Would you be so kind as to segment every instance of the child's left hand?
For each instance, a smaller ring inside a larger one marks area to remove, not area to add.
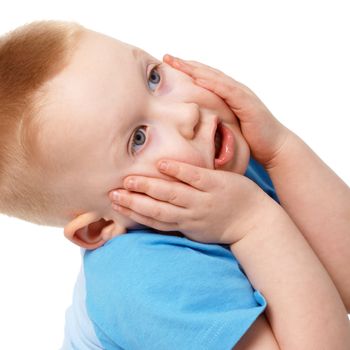
[[[264,210],[269,203],[268,196],[251,180],[241,175],[225,171],[202,168],[174,160],[167,160],[167,170],[160,170],[165,174],[179,180],[174,182],[163,179],[135,175],[127,177],[124,181],[124,185],[127,190],[118,189],[118,200],[113,202],[119,206],[112,205],[116,211],[141,224],[163,231],[179,231],[192,240],[207,243],[233,244],[242,238],[264,215]],[[133,186],[128,184],[133,178]]]
[[[183,60],[166,54],[163,59],[166,63],[186,74],[192,78],[194,83],[214,93],[224,100],[225,102],[239,120],[242,133],[249,145],[251,152],[255,159],[266,168],[272,167],[276,157],[288,142],[289,140],[293,140],[295,136],[292,132],[276,119],[262,101],[257,97],[255,93],[246,86],[220,71],[219,70],[199,62]]]

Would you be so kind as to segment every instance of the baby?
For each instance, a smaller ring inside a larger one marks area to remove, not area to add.
[[[55,22],[37,22],[18,29],[0,40],[0,212],[40,224],[63,227],[66,237],[83,248],[84,264],[76,289],[73,306],[68,313],[65,349],[231,349],[349,349],[350,335],[346,310],[350,309],[350,293],[348,265],[350,256],[349,213],[350,201],[349,188],[294,134],[277,121],[258,98],[246,87],[214,69],[199,63],[184,61],[166,56],[163,63],[140,49],[74,24]],[[268,185],[270,176],[276,189],[281,206],[245,175],[260,167],[255,160],[268,172],[260,172]],[[261,294],[253,291],[246,277]]]

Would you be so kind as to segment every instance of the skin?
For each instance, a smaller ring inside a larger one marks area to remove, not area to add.
[[[350,190],[348,185],[330,168],[320,158],[302,139],[282,125],[251,90],[247,87],[221,72],[213,68],[195,61],[186,61],[165,55],[165,61],[191,76],[196,83],[212,91],[224,99],[240,120],[241,130],[250,147],[253,156],[264,166],[272,180],[282,207],[296,224],[331,276],[341,296],[348,313],[350,313],[350,276],[348,267],[350,262]]]
[[[188,185],[209,195],[209,203],[220,200],[219,171],[211,177],[214,155],[211,143],[214,121],[218,118],[230,128],[235,137],[235,155],[232,162],[224,167],[232,178],[227,180],[230,185],[245,171],[249,158],[249,148],[240,131],[239,124],[232,111],[218,96],[194,83],[189,76],[163,64],[164,82],[153,93],[146,92],[141,70],[132,59],[132,47],[97,33],[87,32],[69,66],[50,82],[47,108],[52,112],[46,126],[51,130],[50,137],[44,140],[52,160],[60,161],[66,172],[59,185],[70,190],[70,194],[77,202],[81,201],[81,212],[65,229],[66,236],[81,245],[93,249],[112,236],[110,231],[99,241],[87,231],[76,233],[102,217],[131,227],[136,221],[124,218],[110,209],[108,194],[112,189],[125,186],[125,179],[130,175],[138,175],[158,181],[181,179],[191,172]],[[249,181],[245,188],[252,204],[263,201],[264,205],[251,206],[259,215],[251,218],[252,227],[246,227],[245,233],[235,244],[232,236],[216,237],[215,242],[231,243],[231,249],[241,262],[249,277],[267,298],[269,304],[268,317],[279,344],[281,349],[295,348],[295,334],[301,334],[300,341],[307,348],[324,345],[330,348],[347,348],[349,341],[345,310],[337,292],[329,278],[294,224],[282,209],[270,199],[266,203]],[[121,150],[126,148],[129,138],[137,126],[145,126],[146,134],[151,139],[135,154],[122,154]],[[159,172],[158,163],[162,157],[193,164],[183,171],[182,165],[172,166],[168,174]],[[272,148],[272,156],[284,144],[285,138],[278,124],[272,122],[265,130],[279,136]],[[306,309],[308,315],[317,314],[318,323],[309,328],[310,320],[300,321]],[[293,305],[281,294],[278,280],[282,281],[287,295],[295,296]],[[275,339],[265,320],[262,328],[268,333],[269,343],[276,345]],[[245,339],[256,343],[260,335],[249,332]],[[238,232],[243,226],[233,226],[228,222],[229,233],[232,227]],[[144,69],[151,63],[160,63],[150,56],[150,61],[144,65]],[[332,318],[334,328],[325,333]],[[302,295],[313,288],[319,293]],[[165,193],[156,192],[149,193],[154,198]],[[319,309],[325,299],[329,308]],[[126,121],[130,124],[122,131],[121,124]],[[193,231],[209,234],[200,227]],[[266,134],[260,142],[269,140]],[[299,252],[300,260],[296,259],[295,252]],[[261,222],[261,227],[256,227],[255,222]],[[267,154],[254,154],[263,158]],[[245,136],[249,137],[249,128]],[[147,193],[147,188],[140,191]],[[193,207],[193,202],[187,202]],[[186,224],[191,224],[190,218]]]
[[[248,141],[254,157],[264,166],[273,180],[283,207],[278,207],[279,213],[274,220],[270,205],[266,205],[259,220],[252,219],[260,225],[252,225],[250,231],[236,241],[232,225],[228,239],[232,239],[231,249],[243,266],[250,280],[268,299],[267,315],[273,330],[274,336],[263,318],[255,324],[256,329],[251,328],[237,347],[244,349],[276,349],[275,335],[282,348],[304,347],[309,348],[324,346],[331,348],[348,348],[349,331],[344,304],[349,309],[347,266],[349,259],[349,188],[335,173],[330,170],[302,140],[279,123],[251,90],[219,71],[197,62],[175,59],[166,55],[163,60],[190,75],[198,85],[205,87],[219,95],[238,116],[243,134]],[[213,186],[213,179],[224,183],[226,178],[222,174],[169,160],[167,173],[199,190],[183,200],[182,205],[199,213],[208,206],[208,201],[195,199],[206,194],[217,205],[225,201],[223,196],[228,195],[234,204],[240,191],[229,192],[239,179],[222,186],[227,190],[223,193],[218,193],[218,186]],[[163,211],[167,204],[174,202],[174,198],[183,198],[185,193],[174,185],[162,186],[160,191],[160,180],[133,176],[137,186],[130,189],[165,202],[149,201],[146,205],[132,193],[124,192],[118,202],[120,208],[130,216],[143,214],[149,216],[147,220],[152,225],[152,208],[157,208],[153,213],[162,214],[161,220],[168,222],[172,211],[180,213],[176,207],[167,208],[168,215]],[[201,217],[200,240],[213,238],[212,224],[216,219],[217,231],[222,231],[223,219],[206,214]],[[337,287],[337,291],[311,250],[300,237],[302,233],[327,269]],[[301,325],[299,312],[313,316],[311,324],[315,327],[317,319],[319,328],[313,336],[315,328],[309,329],[309,321]],[[190,220],[184,215],[177,215],[177,221],[186,223],[182,230],[191,238],[187,231],[197,218]],[[273,236],[265,240],[270,243],[262,249],[263,234],[270,232]],[[283,295],[299,295],[299,300],[293,297],[293,308]],[[319,305],[325,303],[325,293],[329,299],[326,310],[320,310]],[[281,294],[281,283],[286,289],[287,283],[291,289],[290,293]],[[287,322],[285,315],[295,313],[296,318],[289,318],[290,325],[285,328]],[[252,212],[257,213],[264,206],[260,203]],[[229,215],[235,222],[234,211],[229,207]],[[296,230],[291,218],[303,231]],[[310,297],[308,290],[319,291]],[[328,322],[331,318],[335,323],[331,328]],[[298,262],[296,251],[304,261]],[[303,273],[306,279],[299,283]],[[332,212],[327,204],[332,202]],[[300,327],[296,333],[290,330]],[[344,306],[340,300],[338,291],[341,295]],[[281,227],[277,224],[282,218]],[[318,337],[322,332],[324,339]],[[316,274],[320,280],[316,283]],[[341,331],[335,335],[334,330]],[[295,334],[301,335],[297,340]],[[295,272],[294,278],[290,270]],[[224,214],[218,209],[218,214]],[[306,271],[306,265],[311,269]],[[300,287],[300,291],[293,290]]]
[[[235,255],[239,257],[239,248],[243,241],[249,241],[249,236],[254,238],[247,245],[239,259],[253,284],[257,287],[259,283],[255,278],[261,279],[261,283],[265,283],[273,288],[273,283],[268,283],[269,276],[275,278],[282,268],[282,259],[288,264],[286,257],[290,254],[287,283],[295,281],[305,272],[305,266],[317,267],[303,262],[300,267],[302,271],[292,277],[290,268],[295,269],[297,265],[296,252],[301,253],[301,249],[296,247],[292,248],[292,240],[297,239],[301,232],[327,269],[341,296],[345,306],[349,313],[349,279],[347,274],[349,261],[349,215],[350,193],[348,187],[302,140],[279,123],[251,90],[219,71],[197,62],[175,59],[166,55],[163,60],[187,73],[194,79],[195,83],[207,88],[222,97],[239,118],[243,133],[249,144],[254,156],[263,165],[273,180],[283,208],[302,231],[293,233],[288,244],[289,253],[283,251],[286,246],[284,242],[280,248],[277,241],[285,239],[289,224],[284,226],[271,241],[270,249],[275,250],[268,269],[267,251],[262,250],[262,233],[277,225],[268,224],[264,230],[263,220],[269,218],[269,208],[265,208],[264,216],[260,218],[256,236],[250,234],[231,246]],[[267,326],[261,332],[256,322],[256,329],[251,328],[240,343],[242,349],[275,349],[271,343],[272,338]],[[324,312],[315,307],[315,312],[307,313],[306,309],[312,305],[307,296],[303,296],[299,302],[300,311],[304,314],[313,315],[318,321],[325,322],[327,331],[331,330]],[[267,314],[275,335],[286,345],[288,334],[278,335],[281,324],[287,325],[285,319],[280,320],[275,316],[271,316],[274,312],[268,307]],[[157,198],[156,190],[151,191],[153,181],[145,178],[137,179],[138,191],[147,193]],[[174,176],[188,179],[195,169],[183,164],[178,164]],[[308,348],[307,339],[311,335],[311,341],[320,340],[318,336],[312,336],[308,328],[302,325],[303,335],[292,348],[299,347],[301,343]],[[330,301],[335,304],[330,308],[330,319],[335,320],[336,308],[342,313],[338,295],[331,286],[333,296]],[[311,271],[313,278],[310,289],[319,291],[329,283],[329,277],[324,274],[318,290],[316,286],[315,273]],[[281,296],[280,281],[274,294],[269,301],[271,307]],[[289,334],[300,334],[302,332],[291,332],[291,328],[300,323],[300,317],[296,317],[297,322],[286,328]],[[203,169],[197,168],[196,178],[201,177],[205,178],[207,174]],[[345,326],[343,336],[348,337],[349,333],[347,319],[343,318]],[[129,200],[124,200],[129,208],[137,207],[128,194]],[[293,309],[280,314],[287,315],[296,310],[297,301],[293,300]],[[282,304],[275,308],[277,313],[281,312]],[[345,339],[337,334],[334,341]],[[272,272],[278,260],[276,275]],[[332,338],[322,330],[328,341]],[[309,253],[305,246],[304,259]],[[308,290],[305,283],[301,283],[304,290]],[[331,347],[342,348],[340,343]],[[197,206],[195,210],[200,211],[202,206]],[[216,192],[206,186],[214,195]],[[174,190],[168,186],[168,193]],[[330,210],[328,203],[332,203],[332,210]],[[335,329],[339,330],[341,325],[336,325]],[[321,339],[322,346],[328,347]],[[166,198],[166,190],[161,195]],[[278,259],[276,253],[280,254],[282,258]],[[256,271],[261,266],[264,271]],[[264,259],[264,265],[258,264]],[[174,166],[170,161],[170,169]],[[315,294],[311,302],[316,300]],[[316,325],[314,319],[311,324]],[[264,272],[268,274],[263,278]],[[137,212],[142,212],[140,207]],[[263,324],[265,320],[259,320]]]
[[[166,157],[203,167],[213,169],[214,163],[213,129],[216,118],[230,128],[234,136],[234,158],[222,168],[242,175],[245,171],[250,157],[249,147],[241,133],[238,121],[232,111],[221,98],[208,90],[195,84],[188,75],[158,60],[140,49],[99,33],[87,30],[68,66],[48,83],[46,102],[42,114],[51,118],[44,121],[47,132],[43,142],[50,157],[47,161],[64,170],[53,179],[56,187],[69,190],[69,194],[75,201],[78,210],[66,214],[73,219],[66,227],[65,232],[67,237],[82,246],[93,249],[96,242],[82,242],[87,236],[75,240],[74,232],[102,218],[118,223],[115,233],[122,227],[136,227],[137,223],[112,209],[108,194],[113,189],[123,187],[123,180],[129,175],[141,175],[169,179],[169,177],[159,172],[156,165],[159,160]],[[142,140],[134,148],[130,145],[135,133]],[[146,78],[156,64],[161,64],[153,73],[151,79]],[[109,233],[108,238],[114,235]]]

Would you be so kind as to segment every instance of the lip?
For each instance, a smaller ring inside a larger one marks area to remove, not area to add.
[[[213,125],[210,136],[211,136],[212,144],[211,151],[212,159],[215,159],[215,137],[216,131],[220,123],[218,116],[215,116],[214,119]],[[215,164],[213,164],[213,168],[215,165]],[[212,162],[214,163],[214,161]]]
[[[234,137],[232,131],[226,127],[223,123],[221,123],[216,126],[221,128],[222,138],[222,146],[220,152],[219,157],[214,159],[214,167],[215,169],[226,164],[233,159],[234,153]],[[214,158],[215,156],[215,134],[216,130],[215,128],[214,137]]]

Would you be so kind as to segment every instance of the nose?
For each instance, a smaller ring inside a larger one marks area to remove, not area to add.
[[[184,138],[188,139],[192,139],[195,137],[200,121],[200,111],[199,106],[195,103],[182,103],[182,104],[173,109],[173,113],[172,120],[176,126],[179,132]]]

